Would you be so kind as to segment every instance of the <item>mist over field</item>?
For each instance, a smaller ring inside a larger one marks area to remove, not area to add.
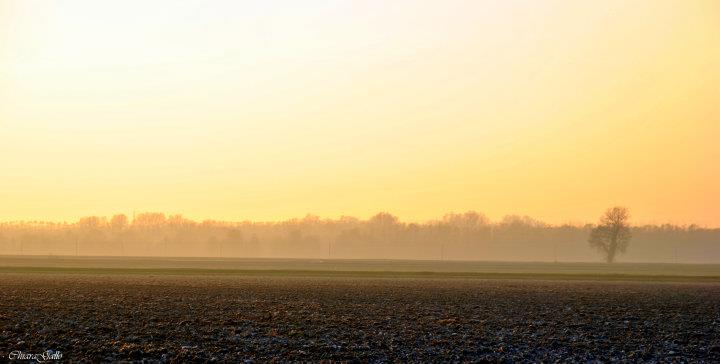
[[[372,0],[238,1],[0,0],[0,293],[0,362],[145,363],[720,363],[720,0]]]
[[[481,213],[468,212],[460,214],[448,214],[439,219],[421,223],[406,223],[390,213],[379,213],[366,220],[349,217],[325,219],[310,215],[303,218],[274,222],[228,222],[208,220],[198,222],[178,216],[159,213],[140,213],[132,220],[122,214],[111,217],[85,217],[74,223],[16,222],[0,224],[0,254],[7,255],[150,256],[193,257],[300,258],[333,259],[396,259],[572,262],[597,262],[603,259],[588,245],[588,237],[594,225],[550,225],[526,216],[509,215],[498,221],[491,221]],[[617,259],[622,262],[720,263],[720,229],[664,224],[631,227],[632,241],[626,253]]]

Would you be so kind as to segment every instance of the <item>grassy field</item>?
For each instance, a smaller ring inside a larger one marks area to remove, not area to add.
[[[497,279],[504,278],[514,279],[625,280],[716,281],[720,281],[720,265],[624,263],[607,264],[601,263],[532,263],[498,262],[385,260],[318,260],[282,259],[201,258],[109,257],[10,256],[0,256],[0,273],[50,273],[54,272],[96,274],[227,275],[299,276],[378,277],[456,277]]]

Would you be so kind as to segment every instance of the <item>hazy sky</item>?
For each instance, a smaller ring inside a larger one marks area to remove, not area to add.
[[[383,209],[409,220],[425,220],[451,211],[478,210],[495,219],[509,213],[527,214],[554,223],[595,221],[605,208],[618,203],[630,207],[635,223],[691,222],[720,227],[720,1],[253,1],[0,1],[0,220],[32,219],[73,220],[80,216],[149,210],[179,213],[195,218],[272,220],[306,215],[366,217]]]

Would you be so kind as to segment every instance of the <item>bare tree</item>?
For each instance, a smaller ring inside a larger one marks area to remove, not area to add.
[[[631,234],[628,222],[630,215],[628,209],[623,207],[614,207],[607,210],[600,219],[598,226],[592,229],[589,239],[590,246],[596,249],[604,255],[607,263],[613,262],[618,253],[624,253],[628,246],[631,238]]]
[[[127,228],[129,223],[127,216],[123,214],[117,214],[112,217],[110,221],[110,227],[116,230],[121,230]]]

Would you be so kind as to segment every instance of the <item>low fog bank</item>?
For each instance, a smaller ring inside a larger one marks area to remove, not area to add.
[[[143,213],[130,220],[124,215],[84,218],[75,223],[15,222],[0,224],[0,255],[152,256],[350,259],[391,259],[590,262],[602,261],[602,257],[588,245],[588,237],[593,226],[550,225],[528,217],[508,216],[497,222],[492,222],[480,213],[468,212],[463,214],[449,214],[438,220],[420,224],[403,222],[389,213],[380,213],[367,220],[345,217],[335,220],[311,216],[279,222],[225,222],[208,220],[196,223],[179,215],[166,216],[161,213]],[[720,263],[720,229],[670,225],[648,225],[632,227],[633,238],[626,253],[617,259],[622,262]]]

